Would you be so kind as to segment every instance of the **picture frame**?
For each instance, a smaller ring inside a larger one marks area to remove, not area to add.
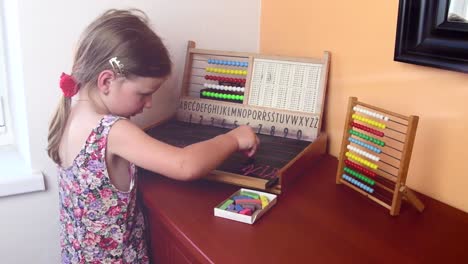
[[[452,22],[447,20],[450,0],[400,0],[399,5],[396,40],[394,56],[395,61],[415,64],[468,73],[468,23]]]

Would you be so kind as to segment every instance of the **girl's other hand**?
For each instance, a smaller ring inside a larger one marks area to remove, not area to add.
[[[238,151],[239,151],[243,152],[246,156],[251,157],[255,154],[259,144],[259,139],[256,135],[251,127],[244,125],[243,125],[234,129],[227,133],[227,135],[233,136],[236,140],[238,145]]]

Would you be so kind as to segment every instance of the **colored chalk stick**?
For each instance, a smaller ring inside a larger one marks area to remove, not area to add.
[[[255,211],[256,210],[258,206],[246,204],[245,204],[241,206],[245,209],[246,208],[252,209],[250,210]]]
[[[230,205],[234,203],[234,201],[230,199],[229,199],[225,201],[219,208],[223,210],[227,210],[225,209]]]
[[[242,199],[254,199],[253,197],[244,195],[239,195],[231,197],[231,199],[235,200]]]
[[[248,208],[244,208],[243,210],[239,211],[239,214],[248,215],[250,216],[250,214],[251,216],[253,211],[252,210]]]
[[[230,204],[226,209],[227,211],[236,212],[237,212],[235,209],[235,205],[234,204]]]
[[[269,203],[269,201],[267,197],[263,195],[260,196],[260,197],[262,208],[262,209],[266,207]]]
[[[240,204],[236,204],[235,206],[235,210],[238,212],[239,212],[244,209]]]
[[[242,205],[243,204],[251,204],[256,205],[254,204],[260,205],[262,204],[261,200],[257,199],[238,199],[234,201],[236,202],[234,203]]]
[[[235,203],[243,206],[250,205],[255,206],[256,209],[262,209],[262,205],[260,200],[256,199],[238,199],[240,200],[236,200]]]
[[[255,193],[246,191],[241,191],[240,195],[241,194],[242,195],[249,196],[255,199],[259,199],[259,195]]]

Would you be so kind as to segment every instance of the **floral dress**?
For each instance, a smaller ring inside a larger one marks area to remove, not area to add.
[[[147,248],[144,234],[145,230],[143,215],[136,201],[136,172],[135,165],[131,164],[129,168],[129,176],[131,180],[130,190],[126,192],[120,191],[111,183],[108,173],[105,160],[107,138],[111,126],[122,117],[107,115],[100,120],[98,125],[90,134],[83,148],[77,156],[70,167],[65,169],[59,166],[59,190],[62,258],[62,263],[148,263]]]

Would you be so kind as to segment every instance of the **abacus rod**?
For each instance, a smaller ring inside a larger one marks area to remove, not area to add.
[[[390,176],[389,176],[386,174],[381,173],[384,171],[380,170],[380,174],[379,172],[378,176],[383,178],[387,180],[392,182],[396,182],[396,177],[392,175]]]
[[[389,119],[389,121],[405,126],[406,126],[408,125],[397,121],[395,121],[391,119]]]
[[[192,84],[205,86],[205,84],[203,83],[190,82],[189,84]],[[227,85],[225,86],[232,87],[238,87],[245,88],[245,86],[231,86]]]
[[[194,58],[193,60],[196,61],[206,61],[207,63],[208,59],[206,59]]]
[[[403,115],[390,111],[386,110],[382,108],[378,107],[365,103],[358,101],[357,100],[356,105],[360,105],[375,111],[380,112],[384,114],[397,117],[404,120],[409,120],[409,118]]]
[[[192,76],[196,77],[200,77],[204,78],[206,76],[204,75],[200,75],[192,74]],[[237,79],[241,79],[243,78],[239,78]]]
[[[211,50],[199,49],[192,47],[194,48],[189,48],[189,52],[193,54],[194,55],[201,55],[220,56],[235,57],[243,59],[245,59],[249,57],[247,56],[258,55],[253,53],[249,53],[241,52],[243,53],[237,52],[231,52],[219,51]]]
[[[386,173],[395,177],[397,177],[397,176],[391,173],[386,171],[381,168],[377,169],[379,170]]]
[[[384,146],[395,150],[399,152],[400,152],[402,151],[398,149],[388,145],[386,145]]]
[[[404,144],[404,142],[399,140],[386,135],[383,136],[393,140],[401,143]]]
[[[405,135],[405,133],[391,128],[389,127],[386,128],[393,131],[394,131],[401,134]]]
[[[384,154],[399,161],[400,161],[400,158],[398,158],[389,154],[382,151],[382,154]]]
[[[375,185],[391,193],[394,193],[394,190],[393,190],[378,182],[375,182]]]
[[[388,165],[389,166],[390,166],[398,170],[400,168],[393,165],[382,160],[379,161],[381,162]]]

